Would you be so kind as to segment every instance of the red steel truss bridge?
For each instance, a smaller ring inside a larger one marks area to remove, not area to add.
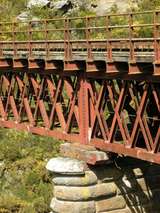
[[[106,16],[94,17],[80,17],[37,20],[26,22],[10,22],[0,23],[0,126],[7,128],[15,128],[46,136],[50,136],[66,141],[79,143],[85,145],[91,145],[99,149],[115,153],[122,154],[150,161],[151,162],[160,163],[160,11],[150,11],[141,13],[111,14]]]

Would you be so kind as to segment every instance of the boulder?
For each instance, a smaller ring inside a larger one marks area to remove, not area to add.
[[[47,6],[50,2],[50,0],[29,0],[27,6],[27,8],[31,8],[36,6],[37,7],[42,7]]]

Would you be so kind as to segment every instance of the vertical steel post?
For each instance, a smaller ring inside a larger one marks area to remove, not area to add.
[[[111,63],[113,62],[112,55],[112,44],[110,40],[111,39],[111,35],[110,20],[110,16],[106,16],[106,29],[107,43],[107,64],[108,62]]]
[[[134,48],[134,43],[132,39],[133,37],[133,16],[131,13],[129,16],[129,35],[130,49],[130,63],[135,63],[135,59]]]
[[[48,35],[48,21],[46,20],[44,21],[45,29],[45,42],[46,56],[47,60],[49,56],[49,48]]]
[[[133,38],[134,38],[133,34],[134,30],[133,25],[133,14],[129,14],[129,26],[128,24],[129,28],[129,41],[130,53],[128,65],[129,65],[129,74],[133,74],[140,73],[140,71],[137,65],[135,54],[135,44]]]
[[[3,55],[3,46],[2,39],[3,35],[2,28],[3,24],[1,22],[0,25],[0,43],[1,41],[0,46],[0,57],[4,56]]]
[[[72,57],[72,49],[70,41],[70,28],[69,30],[70,26],[70,19],[66,18],[65,20],[64,18],[64,51],[65,49],[64,56],[66,62],[71,61]]]
[[[87,58],[88,56],[87,61],[89,61],[89,62],[93,60],[92,50],[91,37],[90,22],[90,17],[86,17],[86,36],[87,50]]]
[[[28,41],[29,49],[28,47],[29,51],[29,58],[33,57],[32,56],[32,23],[30,20],[29,24],[28,29],[29,43]]]
[[[80,135],[80,139],[82,144],[88,144],[89,142],[89,109],[88,91],[88,84],[85,72],[81,72],[79,76],[79,91],[78,95],[79,109],[79,121]]]
[[[16,38],[16,22],[13,22],[12,25],[12,38],[13,46],[13,50],[14,54],[13,57],[16,57],[17,55],[17,46],[15,42]]]
[[[106,73],[117,73],[118,71],[116,67],[113,59],[112,50],[112,34],[111,29],[112,31],[110,24],[111,26],[111,16],[109,15],[107,16],[106,17],[106,39],[107,37],[106,46],[106,52],[107,50],[106,59]]]

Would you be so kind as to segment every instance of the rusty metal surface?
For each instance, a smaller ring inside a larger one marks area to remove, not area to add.
[[[14,71],[4,71],[0,73],[0,125],[4,127],[21,129],[29,131],[36,134],[53,137],[71,142],[78,142],[83,144],[92,145],[100,149],[136,157],[159,163],[160,153],[160,91],[159,82],[114,79],[94,78],[87,78],[81,70],[75,75],[67,74],[60,70],[58,74],[47,74],[39,70],[34,72]]]
[[[102,17],[68,18],[63,18],[51,20],[31,21],[27,23],[0,23],[0,126],[8,128],[16,128],[22,130],[26,130],[36,134],[53,137],[71,142],[75,142],[95,147],[102,150],[131,156],[153,162],[160,163],[160,45],[159,43],[160,11],[153,12],[151,11],[144,13],[110,15]],[[142,24],[136,24],[136,17],[144,18],[150,14],[151,20]],[[142,29],[147,30],[149,28],[147,36]]]
[[[128,65],[128,73],[133,74],[141,73],[144,70],[140,63],[144,63],[148,62],[152,63],[153,67],[152,73],[155,75],[160,75],[160,39],[159,35],[160,21],[160,11],[150,11],[146,12],[138,13],[112,14],[105,16],[93,17],[95,16],[87,17],[79,17],[65,18],[49,19],[24,22],[5,22],[0,23],[0,58],[18,58],[53,60],[61,59],[67,64],[72,61],[85,60],[89,71],[95,69],[94,67],[89,67],[91,61],[104,60],[106,63],[105,71],[109,73],[118,71],[115,62],[120,62],[125,61]],[[73,67],[66,67],[66,69],[74,69],[74,63]]]

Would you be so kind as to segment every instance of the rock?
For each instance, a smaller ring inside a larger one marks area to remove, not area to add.
[[[134,177],[138,178],[142,178],[144,174],[143,173],[143,172],[141,168],[134,168],[133,171]]]
[[[53,183],[56,185],[74,186],[85,186],[92,185],[97,183],[97,176],[93,173],[95,172],[90,171],[86,171],[84,176],[76,177],[78,176],[58,176],[54,178],[53,179]]]
[[[46,166],[46,169],[52,172],[61,174],[72,175],[76,175],[85,174],[86,169],[87,171],[87,166],[85,162],[74,159],[69,158],[57,157],[58,158],[54,158],[50,159]]]
[[[96,211],[95,207],[95,203],[94,201],[80,202],[61,201],[56,199],[57,198],[53,198],[51,202],[50,206],[53,210],[54,211],[60,213],[95,213]]]
[[[6,168],[5,164],[2,160],[2,162],[0,162],[0,179],[4,174],[4,172]]]
[[[63,14],[66,14],[67,12],[68,15],[73,13],[77,12],[77,13],[85,9],[85,10],[89,10],[87,11],[93,12],[93,11],[97,5],[92,3],[92,1],[88,0],[61,0],[57,1],[51,1],[50,6],[50,8],[52,8],[57,11],[63,11]]]
[[[67,0],[61,0],[59,1],[53,2],[51,3],[51,7],[52,7],[56,9],[63,9],[65,7],[70,5],[71,1]]]
[[[30,16],[30,15],[29,11],[25,11],[21,13],[17,16],[17,20],[21,21],[25,21],[29,20]]]
[[[27,3],[27,8],[31,8],[36,6],[37,7],[43,7],[49,4],[51,2],[48,0],[29,0],[28,5]]]
[[[102,212],[115,210],[120,209],[122,209],[126,207],[126,203],[124,198],[121,196],[117,196],[119,197],[109,198],[102,200],[96,202],[96,207],[97,213]]]
[[[119,1],[115,0],[101,0],[97,1],[97,6],[96,11],[97,15],[105,15],[110,12],[111,8],[116,7],[117,7],[117,8],[120,12],[124,12],[128,9],[132,8],[132,6],[136,7],[137,5],[137,3],[133,0],[130,1],[128,0]]]
[[[93,186],[83,187],[76,187],[58,186],[54,186],[54,194],[56,198],[64,200],[73,201],[83,201],[90,200],[96,198],[98,198],[104,196],[114,196],[116,193],[116,185],[113,183],[101,183],[103,184],[98,184]]]

